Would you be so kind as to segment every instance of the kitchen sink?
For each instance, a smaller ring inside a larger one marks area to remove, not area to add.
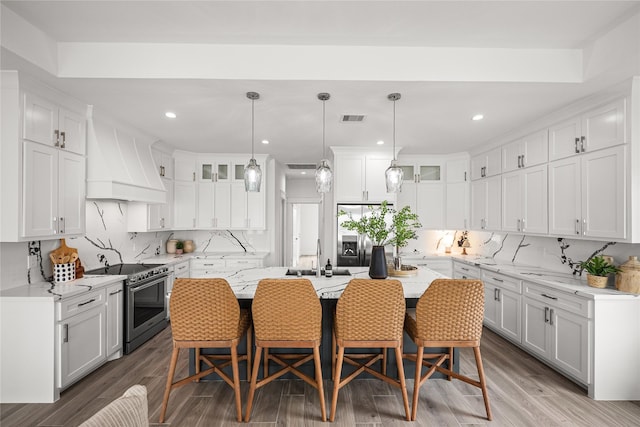
[[[317,271],[310,269],[291,269],[291,268],[287,270],[286,275],[293,276],[315,276]],[[351,274],[348,269],[341,269],[337,268],[332,270],[334,276],[350,276]],[[325,270],[321,268],[321,275],[325,275]]]

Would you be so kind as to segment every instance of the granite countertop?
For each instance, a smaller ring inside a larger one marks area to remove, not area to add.
[[[252,299],[259,281],[265,278],[296,279],[296,276],[286,276],[287,267],[267,267],[263,268],[250,268],[225,271],[221,271],[218,276],[227,280],[231,286],[237,298],[242,299]],[[330,278],[310,276],[301,276],[311,281],[320,299],[338,299],[350,280],[354,278],[364,278],[369,279],[368,272],[368,267],[349,267],[352,276],[334,276]],[[412,277],[389,277],[389,279],[398,279],[403,283],[405,298],[419,298],[434,279],[447,277],[430,269],[420,268],[417,275]]]
[[[623,292],[619,291],[614,288],[595,288],[588,285],[586,281],[586,277],[578,277],[568,273],[564,273],[545,270],[540,267],[521,264],[502,263],[491,258],[470,255],[466,256],[454,255],[453,260],[480,267],[483,269],[507,275],[518,279],[525,280],[550,287],[559,290],[573,293],[580,296],[592,299],[619,299],[640,298],[640,295]]]
[[[127,276],[123,275],[111,275],[107,276],[101,275],[86,275],[82,278],[58,284],[54,284],[49,282],[40,282],[8,289],[0,292],[0,296],[5,297],[40,298],[54,298],[57,300],[61,300],[88,292],[92,290],[101,288],[117,282],[126,280]]]

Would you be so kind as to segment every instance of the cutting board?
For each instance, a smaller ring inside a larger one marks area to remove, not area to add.
[[[50,252],[50,257],[53,259],[62,259],[66,256],[72,257],[73,254],[79,255],[77,249],[67,246],[65,239],[60,239],[60,247]],[[84,268],[82,266],[79,258],[77,258],[75,262],[76,278],[80,278],[83,277]]]

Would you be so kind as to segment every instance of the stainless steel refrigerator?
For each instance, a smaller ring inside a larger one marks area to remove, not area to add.
[[[355,231],[351,231],[341,227],[341,223],[349,218],[345,215],[338,217],[337,226],[337,266],[369,266],[371,257],[372,241],[365,235],[358,235]],[[343,211],[349,213],[354,220],[358,220],[364,215],[370,215],[371,211],[370,206],[374,208],[379,208],[379,204],[339,204],[337,207],[337,213]],[[391,245],[387,245],[385,250],[388,263],[393,261],[393,249]]]

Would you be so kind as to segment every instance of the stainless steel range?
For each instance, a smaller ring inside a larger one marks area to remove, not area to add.
[[[167,290],[168,268],[160,264],[118,264],[89,271],[84,274],[109,275],[128,275],[125,283],[124,314],[124,353],[128,354],[155,335],[167,326],[167,310],[165,294]]]

